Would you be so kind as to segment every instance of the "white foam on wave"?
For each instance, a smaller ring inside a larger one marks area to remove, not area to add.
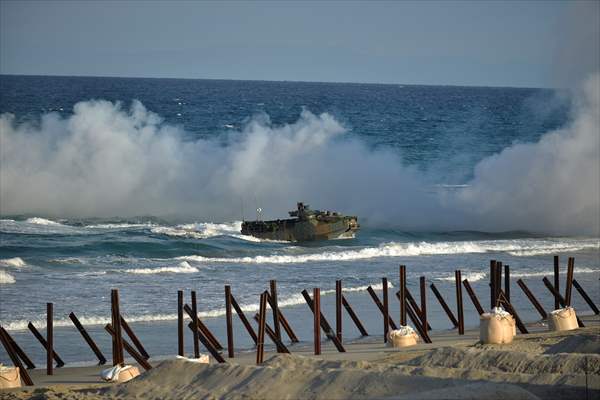
[[[51,226],[59,226],[63,224],[58,223],[58,222],[43,218],[39,217],[31,217],[33,218],[28,218],[25,222],[32,224],[42,225]]]
[[[198,272],[198,268],[192,267],[187,261],[183,261],[177,266],[168,267],[150,268],[140,268],[132,269],[118,270],[126,273],[137,274],[153,274],[176,273],[193,273]]]
[[[561,253],[567,253],[581,251],[583,250],[600,249],[600,241],[595,243],[587,243],[565,244],[558,243],[556,244],[543,245],[537,248],[521,249],[512,251],[508,251],[508,254],[515,256],[531,256],[552,254]]]
[[[549,276],[547,277],[553,276],[554,272],[553,270],[546,270],[542,271],[518,272],[510,272],[511,277],[519,278],[524,277],[538,277]],[[587,267],[575,267],[574,273],[579,274],[600,274],[600,269],[596,269]]]
[[[173,314],[130,315],[125,315],[125,319],[129,322],[140,322],[167,321],[176,320],[179,316],[175,313]],[[4,325],[7,330],[26,330],[28,322],[32,321],[37,328],[42,329],[46,326],[46,318],[40,318],[35,320],[21,320],[8,322]],[[302,294],[295,294],[290,296],[279,299],[278,304],[279,308],[284,308],[306,303]],[[78,318],[84,326],[91,325],[104,325],[111,322],[110,317],[100,316],[78,316]],[[223,308],[199,312],[198,315],[202,318],[212,318],[224,316],[227,311]],[[249,304],[241,304],[240,307],[245,313],[256,313],[259,309],[259,303],[251,303]],[[54,321],[54,326],[61,327],[73,325],[69,318],[59,319]],[[366,291],[369,285],[362,286],[343,288],[343,292],[357,292]],[[320,295],[325,296],[335,294],[335,290],[323,290]],[[382,283],[370,285],[374,290],[382,290]],[[395,287],[388,281],[388,288]],[[184,318],[189,320],[189,316],[185,313]]]
[[[369,247],[360,249],[327,251],[319,253],[290,255],[284,254],[261,255],[250,257],[226,258],[213,258],[194,255],[177,257],[179,259],[190,261],[203,262],[238,263],[254,263],[258,264],[269,263],[276,264],[299,263],[326,261],[348,261],[374,258],[412,256],[500,252],[507,252],[513,255],[522,255],[517,252],[537,251],[536,255],[545,254],[553,254],[565,251],[571,251],[575,248],[586,249],[600,248],[597,239],[587,239],[577,240],[565,239],[561,241],[551,240],[521,239],[519,240],[472,241],[442,242],[391,242],[382,244],[376,247]]]
[[[131,229],[148,228],[155,227],[157,224],[149,223],[107,223],[103,224],[86,225],[85,228],[96,229]]]
[[[204,239],[217,236],[231,235],[240,235],[241,227],[241,220],[229,223],[216,223],[204,222],[178,225],[173,227],[165,226],[158,226],[151,229],[151,233],[161,234],[169,236],[200,239]]]
[[[19,257],[13,257],[15,258],[1,259],[0,260],[0,265],[2,266],[16,268],[21,268],[26,266],[27,264]]]
[[[461,274],[462,280],[466,279],[470,282],[474,282],[479,281],[483,279],[487,276],[487,272],[474,272],[462,271]],[[438,277],[434,277],[433,279],[444,281],[455,281],[455,276],[454,274],[450,275],[449,273],[449,275]]]
[[[0,284],[14,284],[16,281],[14,277],[10,274],[7,272],[3,270],[0,270]]]

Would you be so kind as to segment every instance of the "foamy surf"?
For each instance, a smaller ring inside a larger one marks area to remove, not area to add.
[[[530,239],[520,239],[518,240],[474,241],[440,242],[436,243],[428,242],[391,242],[382,244],[378,246],[352,250],[327,251],[318,253],[289,255],[283,254],[262,255],[249,257],[215,258],[193,255],[177,257],[177,259],[199,262],[234,263],[277,264],[300,263],[328,261],[348,261],[390,257],[464,254],[473,253],[504,252],[518,256],[523,253],[536,251],[536,255],[560,253],[564,251],[573,252],[575,248],[579,250],[600,248],[597,239],[583,239],[578,241],[566,239],[561,241]]]
[[[241,230],[241,220],[229,223],[216,223],[204,222],[178,225],[173,227],[165,226],[152,227],[151,232],[157,234],[161,234],[169,236],[200,239],[204,239],[217,236],[235,235],[239,235]]]
[[[15,258],[0,259],[0,266],[16,268],[21,268],[26,266],[27,264],[19,257],[13,257]]]
[[[132,269],[118,270],[125,273],[138,274],[143,274],[147,275],[151,274],[180,273],[194,273],[199,271],[197,268],[193,267],[186,261],[182,261],[178,266],[169,267],[147,268],[140,268]]]
[[[34,217],[30,218],[27,218],[25,222],[32,224],[51,226],[61,226],[62,224],[58,222],[43,218],[39,217]]]
[[[0,284],[14,284],[16,281],[14,277],[6,271],[0,270]]]

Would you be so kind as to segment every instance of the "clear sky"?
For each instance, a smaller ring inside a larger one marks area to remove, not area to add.
[[[322,81],[547,87],[565,86],[599,66],[599,2],[532,1],[404,2],[288,2],[102,1],[0,1],[0,74],[70,75]]]

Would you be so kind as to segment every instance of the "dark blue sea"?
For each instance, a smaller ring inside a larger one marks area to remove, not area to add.
[[[210,80],[7,76],[0,76],[0,323],[40,363],[46,356],[26,327],[29,320],[44,331],[46,302],[55,303],[55,348],[67,362],[93,362],[94,357],[67,317],[73,311],[110,357],[110,341],[102,326],[110,321],[110,288],[119,288],[123,313],[153,356],[167,356],[176,353],[177,290],[198,291],[200,316],[225,343],[224,285],[231,285],[234,296],[250,317],[258,311],[258,297],[273,278],[277,280],[280,307],[303,341],[312,341],[311,313],[299,292],[320,286],[326,315],[333,321],[335,279],[342,279],[347,297],[373,336],[382,335],[381,317],[365,289],[371,284],[380,296],[382,276],[397,286],[398,265],[406,264],[409,287],[416,295],[420,275],[436,285],[454,309],[454,271],[459,268],[485,304],[489,304],[488,272],[491,259],[510,265],[513,303],[527,322],[540,319],[515,282],[522,278],[549,311],[554,304],[541,279],[552,274],[553,256],[558,254],[565,274],[567,256],[575,257],[575,277],[594,299],[599,300],[600,252],[596,186],[587,184],[589,169],[572,164],[586,159],[568,153],[586,134],[584,99],[567,92],[546,89]],[[302,200],[315,209],[330,210],[358,216],[361,229],[353,239],[309,243],[272,242],[240,235],[241,220],[284,218]],[[444,330],[453,327],[430,291],[428,310],[433,329]],[[252,343],[235,317],[236,347],[250,349]],[[466,326],[478,326],[478,315],[465,295]],[[349,319],[344,321],[346,339],[360,336]],[[581,314],[590,311],[576,292],[573,305]],[[398,302],[392,302],[392,319],[397,319]],[[597,163],[597,150],[591,150],[591,161]],[[10,362],[2,349],[0,362]]]

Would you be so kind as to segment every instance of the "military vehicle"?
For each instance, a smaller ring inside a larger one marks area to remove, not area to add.
[[[290,219],[264,221],[260,220],[252,221],[244,221],[242,224],[241,233],[263,239],[283,241],[303,241],[324,240],[346,238],[353,238],[359,227],[356,216],[345,216],[335,212],[314,210],[310,210],[309,206],[299,202],[297,205],[297,210],[289,212]]]

